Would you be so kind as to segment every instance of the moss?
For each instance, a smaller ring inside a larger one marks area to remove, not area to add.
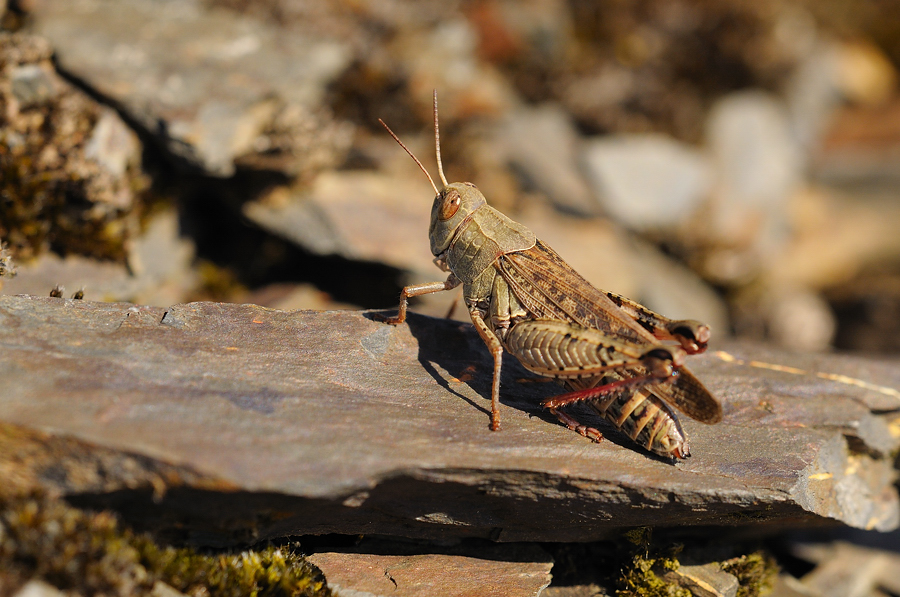
[[[160,581],[190,595],[229,596],[292,596],[325,597],[331,594],[320,572],[293,551],[273,547],[234,554],[205,555],[189,548],[176,548],[157,545],[150,537],[121,528],[116,518],[108,512],[90,513],[75,509],[62,501],[37,491],[24,496],[0,497],[0,579],[0,593],[13,591],[14,586],[32,578],[40,578],[63,590],[85,595],[148,595],[156,582]]]
[[[49,249],[62,254],[73,253],[120,261],[125,261],[127,241],[137,230],[143,199],[141,195],[148,183],[137,164],[130,164],[123,175],[110,171],[91,155],[90,144],[102,117],[111,113],[58,76],[51,61],[52,49],[46,40],[33,36],[0,32],[0,80],[7,84],[0,86],[0,234],[21,260],[28,260]],[[43,73],[41,79],[51,91],[24,104],[16,98],[9,81],[22,66],[36,67]]]
[[[198,286],[186,297],[186,302],[203,301],[231,302],[247,292],[247,288],[241,284],[234,272],[229,268],[219,266],[207,260],[200,260],[197,265],[197,269],[200,279]]]
[[[636,548],[631,560],[623,567],[617,582],[619,588],[616,592],[617,597],[691,597],[690,591],[660,578],[656,571],[663,570],[678,570],[679,563],[676,557],[683,547],[680,543],[661,549],[653,546],[651,527],[638,527],[624,532],[623,537]]]
[[[665,545],[653,540],[653,529],[649,527],[640,527],[624,532],[622,537],[633,546],[631,558],[620,565],[620,572],[616,581],[618,588],[616,595],[620,597],[690,597],[691,591],[674,583],[667,582],[660,576],[669,570],[677,570],[680,565],[679,558],[684,550],[684,545],[679,543]],[[760,550],[717,562],[722,570],[736,577],[739,585],[736,597],[761,597],[771,591],[779,569],[773,557],[764,551]],[[718,553],[722,558],[722,546],[695,546],[686,555],[693,560],[708,562],[710,553]],[[726,551],[730,556],[749,546],[730,546]]]
[[[637,546],[642,547],[646,550],[650,545],[652,537],[652,527],[637,527],[624,532],[623,535],[628,541]]]
[[[620,588],[615,592],[618,597],[691,597],[691,592],[673,583],[666,582],[657,575],[654,569],[678,570],[679,564],[675,558],[653,558],[640,555],[635,555],[632,560],[631,565],[624,570],[619,581]]]
[[[737,597],[757,597],[768,594],[772,589],[779,570],[779,567],[772,556],[762,551],[758,551],[753,553],[730,559],[721,563],[722,570],[735,576],[739,582]]]

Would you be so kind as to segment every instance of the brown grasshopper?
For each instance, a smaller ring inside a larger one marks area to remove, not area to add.
[[[500,430],[499,405],[501,363],[504,347],[529,371],[560,381],[569,392],[542,402],[566,427],[598,442],[603,434],[559,410],[563,406],[585,401],[645,449],[668,458],[689,457],[688,441],[670,404],[697,421],[712,424],[722,420],[721,403],[682,365],[685,355],[704,352],[709,338],[709,327],[694,320],[672,321],[626,298],[595,288],[525,227],[487,205],[484,197],[471,182],[448,184],[441,163],[436,91],[434,97],[434,122],[437,162],[443,188],[439,190],[425,168],[384,122],[380,122],[426,174],[435,191],[429,234],[435,265],[451,274],[443,281],[405,287],[401,292],[398,316],[382,319],[391,325],[405,322],[408,298],[455,288],[462,283],[464,300],[475,328],[494,358],[490,429]]]

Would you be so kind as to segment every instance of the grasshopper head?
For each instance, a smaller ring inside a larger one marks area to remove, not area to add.
[[[486,204],[485,198],[473,183],[448,183],[443,171],[441,159],[438,117],[437,90],[434,90],[433,105],[436,159],[443,188],[439,190],[427,170],[415,156],[382,120],[378,119],[393,138],[417,164],[426,176],[436,193],[432,209],[429,235],[432,252],[436,257],[446,251],[459,228],[480,207]]]
[[[481,206],[486,204],[486,200],[480,191],[471,183],[450,183],[437,193],[432,207],[429,234],[432,253],[436,256],[446,251],[460,226],[469,219],[470,215]]]

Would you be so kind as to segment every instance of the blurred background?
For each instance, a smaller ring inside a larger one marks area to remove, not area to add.
[[[47,295],[58,284],[91,300],[128,301],[163,306],[194,300],[249,302],[281,309],[394,308],[402,285],[444,278],[431,261],[427,232],[433,192],[423,174],[376,122],[382,117],[435,174],[431,102],[434,88],[439,94],[444,168],[450,181],[473,181],[496,209],[527,225],[596,286],[631,297],[670,317],[692,317],[709,323],[717,334],[762,339],[793,349],[900,352],[900,100],[896,88],[900,53],[900,2],[823,0],[499,0],[443,1],[361,0],[0,0],[0,241],[0,271],[18,275],[3,278],[2,293]],[[414,309],[442,317],[454,298],[452,291],[420,300]]]

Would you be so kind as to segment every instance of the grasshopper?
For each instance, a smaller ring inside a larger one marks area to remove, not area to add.
[[[423,165],[381,119],[381,123],[425,173],[436,193],[431,212],[429,236],[435,264],[450,275],[444,281],[408,286],[402,289],[397,317],[380,317],[389,325],[405,322],[408,298],[463,287],[463,297],[472,322],[493,357],[490,429],[500,430],[499,401],[503,349],[515,356],[528,371],[559,381],[569,392],[544,400],[542,404],[566,426],[595,442],[603,439],[599,430],[583,425],[561,409],[576,402],[586,402],[643,448],[670,459],[690,456],[688,441],[670,404],[692,418],[711,425],[722,420],[722,404],[683,366],[684,356],[705,351],[710,334],[708,326],[694,320],[670,320],[622,296],[596,289],[528,229],[489,206],[481,192],[470,182],[448,184],[441,163],[436,91],[434,95],[434,123],[437,164],[443,188],[439,190]]]

